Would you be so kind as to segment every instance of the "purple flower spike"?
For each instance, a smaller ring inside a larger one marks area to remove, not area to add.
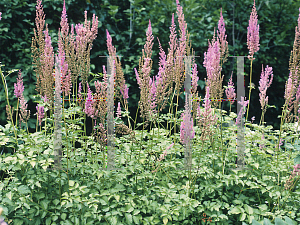
[[[92,118],[94,118],[94,109],[93,105],[94,101],[93,97],[92,92],[90,89],[88,83],[87,85],[88,89],[87,98],[85,103],[85,107],[84,112],[89,116]]]
[[[231,77],[228,83],[228,87],[225,91],[227,98],[228,99],[230,100],[230,104],[232,104],[235,102],[231,100],[234,100],[236,97],[236,95],[234,87],[234,83],[232,81],[232,74]]]
[[[273,78],[273,76],[272,67],[268,67],[268,65],[265,69],[265,73],[263,70],[263,66],[262,65],[262,70],[261,77],[259,83],[260,86],[259,87],[260,95],[259,93],[261,107],[262,109],[263,110],[268,103],[268,97],[266,97],[266,92],[268,87],[269,88],[272,82]],[[271,76],[270,81],[269,78],[270,74]]]
[[[117,117],[120,118],[121,116],[121,109],[120,102],[118,102],[117,113]]]
[[[69,28],[67,16],[65,4],[65,0],[64,0],[63,9],[61,17],[61,23],[60,21],[61,29],[61,33],[63,37],[67,36],[69,31]]]
[[[181,143],[183,144],[187,144],[190,140],[194,138],[195,134],[195,132],[193,128],[193,119],[192,119],[190,114],[190,110],[188,107],[187,103],[187,99],[186,98],[185,112],[181,115],[183,119],[182,123],[181,121],[180,131],[180,135]]]
[[[39,125],[41,126],[42,119],[44,118],[44,106],[38,106],[40,105],[36,106],[37,113],[38,117]]]
[[[123,96],[124,99],[128,99],[129,98],[128,93],[129,88],[128,88],[126,84],[124,83],[123,89],[124,91],[123,93],[122,88],[120,91]]]
[[[24,90],[23,80],[21,70],[19,70],[18,78],[17,79],[17,83],[14,84],[14,93],[16,97],[20,99],[23,94]]]
[[[255,4],[255,0],[254,0],[254,4],[252,10],[249,22],[247,37],[247,43],[249,51],[248,59],[253,60],[256,58],[253,58],[254,53],[258,51],[259,49],[259,25],[256,23],[258,22],[256,9]]]
[[[243,97],[241,97],[241,101],[238,101],[239,104],[242,105],[242,108],[241,108],[237,118],[236,121],[236,125],[240,124],[241,123],[241,119],[242,115],[244,115],[246,111],[246,108],[249,102],[249,100],[245,101]]]

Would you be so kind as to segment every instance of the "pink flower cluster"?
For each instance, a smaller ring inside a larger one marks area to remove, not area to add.
[[[41,125],[42,120],[44,117],[44,106],[42,106],[38,105],[37,107],[36,105],[37,114],[40,127]]]
[[[1,14],[2,16],[2,12],[0,12],[0,21],[2,19]]]
[[[87,94],[87,99],[86,99],[84,112],[89,116],[92,118],[94,118],[94,106],[93,108],[94,101],[93,97],[92,92],[87,82],[88,93]]]
[[[182,144],[188,144],[190,140],[194,138],[195,134],[195,132],[193,128],[193,118],[191,118],[191,116],[190,111],[191,111],[188,107],[188,101],[186,96],[186,98],[185,111],[183,112],[181,116],[183,120],[181,123],[180,130],[180,139]]]
[[[227,98],[228,99],[230,100],[230,104],[232,104],[235,102],[232,100],[235,100],[236,96],[234,85],[234,83],[232,81],[232,74],[231,77],[229,80],[227,89],[225,91]]]
[[[248,59],[253,60],[256,58],[253,58],[254,53],[258,51],[259,49],[259,25],[256,23],[258,22],[256,9],[255,4],[255,0],[254,1],[254,3],[250,17],[247,35],[247,43],[249,51]]]
[[[204,53],[204,60],[203,65],[206,69],[207,73],[207,86],[209,86],[212,92],[212,84],[218,80],[218,76],[221,69],[220,64],[220,50],[218,41],[212,40],[211,44],[208,40],[209,48],[208,46],[208,51]]]
[[[261,77],[259,83],[259,87],[260,95],[259,93],[261,108],[263,111],[268,103],[268,96],[266,96],[267,87],[268,89],[272,83],[273,77],[272,67],[267,66],[265,69],[265,73],[263,70],[263,66],[262,65],[262,70]],[[269,78],[270,74],[271,76],[269,80]]]
[[[18,82],[14,84],[14,93],[17,98],[18,98],[20,105],[21,112],[20,117],[21,121],[25,122],[26,120],[27,122],[30,116],[30,112],[31,111],[27,110],[27,102],[24,97],[23,93],[24,89],[23,80],[21,70],[19,70],[17,81]]]
[[[241,101],[238,101],[238,102],[242,107],[239,112],[238,116],[236,120],[236,125],[240,124],[241,123],[241,119],[245,112],[246,112],[246,108],[249,102],[249,100],[245,101],[243,97],[241,97]]]

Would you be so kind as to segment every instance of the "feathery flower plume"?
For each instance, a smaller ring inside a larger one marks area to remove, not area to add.
[[[1,14],[2,16],[2,12],[0,12],[0,21],[2,19]]]
[[[129,88],[128,88],[126,84],[124,84],[123,88],[124,92],[123,93],[122,88],[120,91],[123,96],[124,99],[128,99],[129,98],[128,93]]]
[[[23,80],[21,70],[19,70],[17,81],[18,82],[14,84],[14,94],[19,100],[23,94],[24,90]]]
[[[222,69],[220,65],[220,51],[218,37],[216,42],[215,37],[214,37],[210,44],[208,40],[209,48],[208,46],[208,51],[204,53],[204,60],[203,64],[206,69],[207,75],[206,84],[209,88],[210,92],[210,95],[212,99],[218,99],[222,98],[223,93],[222,84],[224,75],[221,78],[220,74]],[[217,101],[216,100],[213,104],[215,106],[219,105]]]
[[[239,113],[237,118],[236,121],[236,125],[240,124],[241,123],[241,119],[244,114],[245,114],[247,105],[248,105],[249,101],[250,100],[245,101],[243,97],[241,95],[241,101],[238,101],[238,103],[242,106]]]
[[[44,117],[44,106],[42,106],[38,105],[37,107],[36,105],[37,114],[40,127],[41,125],[42,120]]]
[[[218,37],[220,44],[220,57],[222,61],[222,65],[223,64],[227,61],[228,53],[228,42],[226,41],[227,35],[225,35],[225,31],[226,32],[224,19],[222,13],[222,7],[220,13],[220,18],[218,24],[218,32],[217,30]]]
[[[294,167],[293,165],[294,169],[291,174],[289,178],[286,182],[285,187],[286,190],[290,189],[293,185],[293,180],[296,176],[300,176],[300,164],[296,164]]]
[[[117,117],[120,118],[121,116],[121,109],[120,102],[118,102],[117,113]]]
[[[151,101],[151,85],[150,87],[151,82],[150,73],[152,65],[151,55],[152,55],[153,40],[154,38],[152,34],[151,22],[149,19],[149,22],[148,29],[146,33],[147,39],[146,37],[146,42],[142,51],[143,56],[140,59],[139,68],[139,74],[135,68],[135,70],[137,81],[140,87],[141,93],[139,104],[141,112],[141,116],[143,119],[146,115],[148,120],[149,116]]]
[[[162,153],[157,161],[160,161],[164,159],[167,154],[167,152],[174,144],[173,142],[171,145],[167,147],[165,151],[164,150],[163,155]]]
[[[44,103],[48,103],[49,100],[48,100],[46,96],[41,96],[42,100],[43,98]]]
[[[296,94],[296,98],[294,102],[295,108],[295,114],[297,114],[297,112],[300,113],[300,105],[299,107],[300,101],[300,81],[299,83]]]
[[[234,85],[233,81],[232,80],[232,74],[231,77],[229,80],[227,89],[225,91],[227,98],[228,99],[230,100],[230,104],[232,104],[235,102],[232,100],[235,100],[236,96]]]
[[[183,120],[181,123],[180,130],[180,139],[182,144],[188,144],[190,140],[194,138],[195,134],[195,132],[193,128],[193,120],[191,117],[191,113],[190,115],[191,109],[189,109],[188,104],[187,96],[186,95],[185,111],[184,112],[181,116]]]
[[[78,89],[78,96],[80,102],[82,98],[82,93],[81,95],[82,89],[82,84],[80,81]]]
[[[93,108],[94,101],[93,97],[92,92],[87,82],[88,93],[87,91],[87,99],[86,99],[84,112],[89,116],[92,118],[94,118],[94,106]]]
[[[61,29],[61,34],[64,39],[68,34],[69,30],[69,28],[67,16],[65,4],[65,0],[64,0],[63,9],[61,17],[61,23],[60,21]]]
[[[54,77],[52,75],[54,63],[54,54],[52,45],[51,40],[51,38],[48,33],[48,28],[46,24],[46,30],[44,31],[45,39],[44,53],[41,57],[40,62],[41,60],[42,70],[42,76],[40,77],[41,83],[41,90],[40,94],[43,96],[47,96],[47,98],[51,101],[52,101],[53,93]]]
[[[180,92],[180,88],[181,88],[185,78],[184,73],[184,56],[186,56],[187,49],[187,42],[186,44],[187,38],[187,24],[185,21],[183,11],[183,7],[180,5],[178,0],[176,0],[177,8],[177,13],[179,26],[180,32],[180,37],[175,54],[176,58],[174,59],[175,75],[175,91],[177,92],[177,96],[178,96]]]
[[[293,81],[291,77],[289,78],[288,79],[286,83],[285,90],[285,96],[284,94],[285,101],[287,105],[287,107],[291,105],[293,101],[294,97],[294,90]]]
[[[59,57],[61,61],[61,76],[62,92],[64,92],[65,96],[68,96],[70,94],[72,85],[71,76],[71,72],[72,71],[68,70],[68,64],[65,58],[65,53],[63,45],[63,41],[61,35],[62,34],[59,34],[58,49],[59,47],[58,53],[59,51]]]
[[[210,103],[210,91],[209,86],[206,86],[206,93],[203,106],[204,107],[204,111],[201,112],[200,109],[200,104],[198,104],[197,112],[198,122],[198,127],[202,127],[201,141],[202,139],[203,141],[206,135],[206,134],[210,134],[210,126],[213,126],[217,120],[217,119],[216,115],[213,115],[212,109]]]
[[[273,77],[272,67],[268,67],[268,65],[265,69],[265,73],[263,70],[263,64],[262,66],[262,70],[261,77],[259,83],[259,87],[260,95],[259,93],[261,108],[264,112],[266,106],[268,103],[268,96],[266,96],[267,87],[268,89],[272,83]],[[270,74],[271,76],[269,80],[269,78]]]
[[[253,60],[256,58],[253,58],[254,53],[258,51],[259,49],[260,44],[259,43],[259,25],[257,24],[258,20],[257,17],[257,13],[255,5],[255,0],[254,1],[254,2],[250,18],[249,23],[249,25],[247,29],[248,30],[247,35],[247,43],[249,51],[248,59]]]

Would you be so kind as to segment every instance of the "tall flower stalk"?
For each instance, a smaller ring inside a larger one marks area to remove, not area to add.
[[[268,96],[266,96],[267,87],[268,88],[269,88],[273,80],[273,76],[272,67],[267,66],[264,73],[263,69],[263,65],[262,67],[262,71],[261,76],[259,83],[259,89],[260,93],[259,95],[262,112],[260,122],[260,124],[264,122],[264,115],[266,111],[268,103]],[[270,78],[269,80],[269,76],[271,76]]]
[[[235,98],[236,100],[236,95],[233,81],[232,80],[232,74],[229,80],[228,85],[225,91],[227,99],[228,100],[230,101],[230,113],[231,111],[231,106],[234,102]]]
[[[258,20],[257,17],[257,13],[255,5],[255,0],[254,1],[254,2],[251,14],[250,16],[249,25],[247,29],[248,30],[247,35],[247,43],[249,51],[248,59],[249,59],[251,63],[250,68],[250,80],[249,85],[250,83],[249,94],[249,102],[247,111],[246,120],[247,122],[249,110],[250,104],[251,93],[252,87],[251,82],[252,84],[252,70],[253,60],[256,58],[253,58],[255,51],[256,53],[259,49],[259,25],[257,24]]]

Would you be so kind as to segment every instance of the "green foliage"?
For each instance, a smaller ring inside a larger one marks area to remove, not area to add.
[[[236,224],[241,221],[254,224],[258,221],[275,220],[275,224],[279,224],[279,217],[288,221],[287,216],[299,222],[300,212],[299,193],[299,184],[292,190],[284,190],[284,185],[290,173],[289,167],[293,164],[293,159],[298,152],[283,151],[274,153],[276,132],[269,127],[248,124],[245,131],[245,170],[232,170],[236,167],[235,160],[236,149],[235,138],[235,126],[223,126],[223,139],[220,139],[220,128],[216,128],[212,137],[215,143],[213,148],[210,141],[201,142],[199,128],[195,126],[196,136],[193,140],[193,167],[197,170],[184,170],[184,147],[180,144],[174,144],[163,161],[158,161],[159,156],[170,144],[170,138],[178,140],[179,134],[169,137],[169,130],[154,128],[149,132],[136,131],[135,142],[129,141],[130,137],[126,134],[116,139],[115,165],[118,170],[104,170],[102,154],[107,155],[91,137],[82,138],[82,123],[78,120],[82,116],[80,107],[65,109],[66,125],[62,125],[63,143],[63,157],[61,163],[61,170],[55,169],[52,137],[49,133],[52,122],[47,123],[47,134],[44,130],[30,134],[23,131],[18,134],[20,144],[16,153],[10,154],[5,153],[0,156],[0,170],[2,174],[0,185],[0,207],[4,208],[3,215],[6,221],[22,224],[194,224],[211,221],[216,224]],[[7,147],[13,137],[12,124],[1,127],[0,139],[1,147]],[[290,136],[296,137],[294,132],[290,131],[284,137],[292,146],[296,146]],[[223,122],[229,124],[236,115],[232,113],[230,117],[224,115]],[[79,142],[81,147],[71,148],[73,139]],[[75,120],[70,118],[75,113],[81,116]],[[276,154],[279,154],[280,163],[276,165]],[[260,141],[263,133],[265,140]],[[220,142],[224,143],[223,150]],[[264,144],[263,149],[259,144]]]
[[[53,116],[43,120],[43,126],[36,133],[30,133],[22,127],[13,126],[10,122],[0,128],[0,205],[4,210],[2,214],[7,222],[17,224],[204,224],[273,223],[277,224],[292,223],[290,218],[299,222],[300,215],[299,188],[299,177],[293,178],[291,187],[285,190],[285,185],[290,176],[293,164],[299,163],[299,132],[295,124],[286,124],[284,132],[280,133],[285,143],[278,149],[279,131],[270,126],[265,127],[247,123],[245,127],[245,170],[236,170],[236,127],[233,123],[236,116],[234,112],[227,116],[214,111],[219,118],[218,127],[212,127],[212,134],[208,140],[201,141],[202,130],[195,125],[196,136],[192,141],[193,170],[184,170],[184,147],[179,142],[179,133],[173,134],[161,124],[172,124],[176,121],[168,115],[161,115],[159,128],[151,124],[149,131],[135,130],[135,137],[124,135],[116,138],[115,158],[116,170],[106,170],[107,151],[93,137],[85,134],[85,116],[80,107],[70,104],[70,108],[64,108],[62,128],[62,152],[61,169],[57,169],[53,152]],[[154,36],[158,36],[166,51],[172,14],[176,5],[172,0],[160,1],[106,1],[94,3],[87,1],[76,5],[74,0],[66,1],[69,23],[77,23],[83,20],[83,9],[89,10],[88,17],[93,13],[99,14],[99,34],[91,54],[93,74],[102,70],[102,64],[106,65],[106,59],[97,56],[107,54],[106,45],[105,29],[109,30],[118,54],[122,56],[126,81],[131,86],[130,99],[131,110],[137,105],[139,94],[133,70],[138,64],[141,49],[145,40],[145,30],[150,18]],[[220,7],[222,7],[228,34],[228,40],[235,40],[235,44],[229,42],[231,54],[247,55],[245,40],[246,29],[252,2],[247,0],[235,4],[235,15],[230,2],[210,1],[183,1],[184,11],[196,55],[200,55],[207,50],[207,39],[211,39],[219,18]],[[34,3],[4,0],[0,3],[8,9],[0,24],[0,31],[7,49],[1,47],[0,55],[8,70],[21,67],[24,72],[25,96],[38,104],[40,97],[34,96],[34,75],[28,62],[30,57],[26,54],[30,46],[30,40],[18,40],[22,32],[32,38],[33,23],[35,12]],[[283,83],[286,79],[281,71],[286,69],[279,68],[289,53],[288,48],[292,43],[295,24],[281,25],[290,19],[297,22],[296,16],[291,12],[296,3],[292,1],[289,7],[279,1],[272,4],[267,1],[260,3],[259,18],[271,22],[261,26],[261,50],[257,56],[259,62],[269,64],[279,64],[277,81]],[[62,1],[43,1],[52,40],[56,44]],[[8,98],[13,98],[13,86],[16,76],[7,76]],[[19,19],[26,22],[29,27],[12,28],[12,24],[17,24]],[[167,151],[165,158],[159,161],[161,155],[173,140],[176,144]],[[198,66],[202,91],[205,70]],[[261,65],[255,62],[254,74],[260,74]],[[233,63],[228,62],[223,71],[233,70]],[[5,93],[1,92],[1,108],[5,107]],[[154,57],[153,75],[157,71],[158,59]],[[25,50],[12,55],[14,43],[16,48]],[[158,46],[155,41],[153,56],[158,54]],[[183,119],[178,119],[175,125],[179,126]],[[270,21],[280,18],[275,25]],[[8,34],[11,29],[15,34]],[[180,107],[177,116],[182,112]],[[130,117],[129,112],[123,113]],[[130,29],[130,19],[133,25]],[[198,63],[202,64],[202,57]]]

